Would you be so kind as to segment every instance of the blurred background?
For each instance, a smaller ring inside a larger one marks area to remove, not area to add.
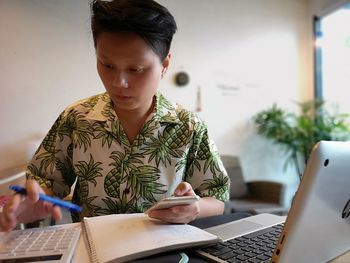
[[[222,155],[238,157],[245,181],[264,180],[280,182],[288,186],[283,203],[288,206],[299,181],[294,168],[289,166],[284,170],[285,157],[279,146],[258,134],[253,119],[254,115],[275,103],[291,111],[297,111],[296,103],[320,97],[344,105],[342,110],[349,111],[347,100],[349,76],[350,32],[344,27],[349,24],[349,9],[345,0],[159,0],[175,17],[178,27],[171,50],[172,54],[171,66],[161,84],[160,90],[169,99],[197,112],[208,125],[210,133]],[[1,128],[0,137],[0,175],[7,176],[13,167],[24,167],[55,120],[64,108],[75,101],[105,91],[95,69],[95,56],[90,27],[89,0],[0,0],[0,88],[1,92],[0,115]],[[178,72],[186,72],[190,78],[188,84],[179,87],[174,80]]]

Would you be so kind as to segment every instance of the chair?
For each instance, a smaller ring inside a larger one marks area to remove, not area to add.
[[[252,214],[269,213],[284,215],[288,212],[287,208],[283,206],[286,187],[285,185],[279,182],[259,180],[247,182],[245,181],[239,159],[237,156],[231,156],[223,155],[221,158],[229,176],[231,181],[230,192],[230,200],[225,203],[225,213],[242,212],[247,212]]]

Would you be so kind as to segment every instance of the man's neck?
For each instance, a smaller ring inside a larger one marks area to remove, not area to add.
[[[130,110],[131,111],[125,110],[121,110],[117,108],[115,108],[116,113],[125,133],[126,133],[130,143],[132,144],[133,141],[137,136],[140,132],[145,122],[149,116],[153,111],[155,102],[153,99],[149,106],[142,109]]]

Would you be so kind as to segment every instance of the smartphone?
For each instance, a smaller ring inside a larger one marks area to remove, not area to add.
[[[195,195],[193,196],[187,196],[171,197],[165,198],[159,201],[151,207],[145,212],[146,214],[152,210],[165,209],[175,206],[184,205],[188,205],[193,203],[199,200],[199,196]]]

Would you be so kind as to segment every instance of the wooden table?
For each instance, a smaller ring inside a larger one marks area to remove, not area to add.
[[[332,263],[349,263],[350,261],[350,251],[347,252],[339,256],[333,260],[329,261]]]

